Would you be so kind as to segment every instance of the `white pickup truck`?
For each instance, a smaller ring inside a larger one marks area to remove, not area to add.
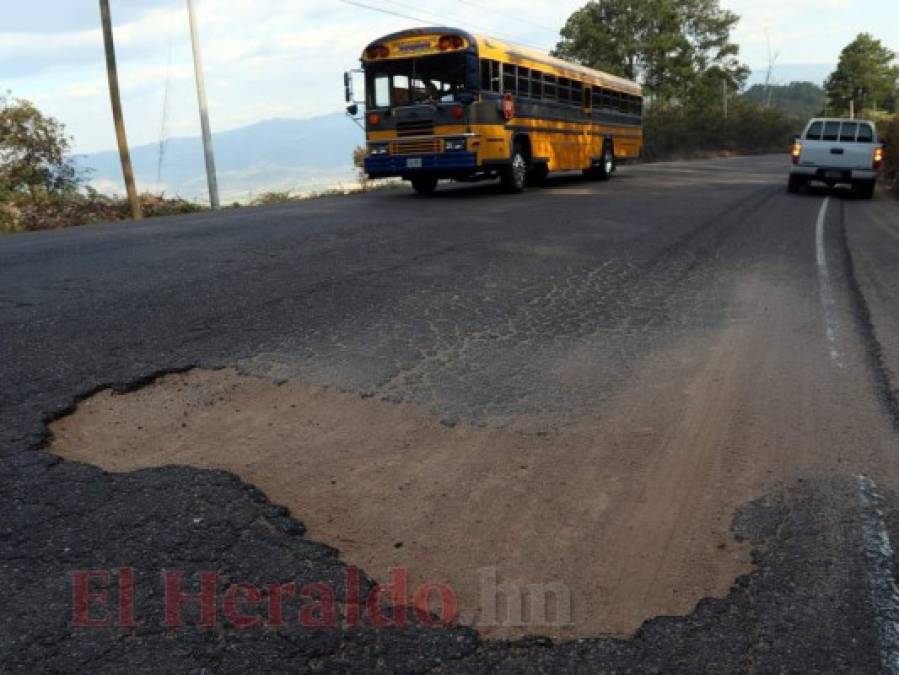
[[[792,149],[792,164],[789,180],[789,191],[795,193],[811,181],[824,183],[831,187],[838,184],[852,185],[864,198],[873,198],[878,173],[883,163],[883,145],[878,142],[875,125],[866,120],[817,118],[810,121],[801,136],[795,137]]]

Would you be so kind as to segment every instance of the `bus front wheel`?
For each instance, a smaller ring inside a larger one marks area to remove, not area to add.
[[[525,188],[527,183],[528,169],[528,164],[523,147],[520,143],[516,143],[514,147],[511,160],[508,166],[504,167],[501,173],[501,183],[504,190],[510,193],[521,193]]]
[[[438,179],[434,176],[420,176],[411,179],[413,189],[420,195],[430,195],[434,193],[438,184]]]

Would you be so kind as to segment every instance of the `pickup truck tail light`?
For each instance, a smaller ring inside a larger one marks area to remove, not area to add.
[[[800,142],[795,142],[792,146],[791,153],[792,158],[792,162],[795,166],[799,164],[802,151],[802,146]]]
[[[882,168],[883,162],[883,155],[884,151],[882,145],[875,148],[873,156],[873,169],[878,170]]]

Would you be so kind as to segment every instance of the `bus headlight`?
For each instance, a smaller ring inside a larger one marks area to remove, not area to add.
[[[371,144],[369,147],[369,152],[370,156],[379,156],[388,154],[388,144]]]
[[[447,152],[456,151],[463,151],[467,150],[467,140],[464,138],[450,138],[445,141],[445,149]]]

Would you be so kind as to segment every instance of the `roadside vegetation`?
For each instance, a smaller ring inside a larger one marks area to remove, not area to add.
[[[71,157],[72,140],[66,133],[63,123],[41,113],[31,102],[14,98],[7,94],[0,96],[0,234],[77,226],[95,223],[129,220],[132,216],[130,206],[126,198],[99,193],[88,184],[89,175],[77,168]],[[370,181],[360,172],[358,186],[352,185],[309,193],[278,191],[264,193],[251,201],[251,205],[269,205],[394,187],[396,182]],[[207,207],[181,198],[145,193],[139,196],[144,217],[170,216],[205,211]],[[358,147],[353,157],[358,167],[365,150]],[[232,209],[241,206],[234,202]]]
[[[885,157],[885,162],[884,179],[891,188],[895,196],[899,199],[899,114],[897,114],[890,125],[886,129],[883,133],[887,146]]]
[[[102,195],[85,184],[86,176],[77,169],[71,158],[71,138],[66,135],[64,126],[58,121],[41,113],[32,103],[2,95],[0,99],[0,233],[50,229],[126,219],[130,218],[130,209],[126,199]],[[152,217],[196,212],[204,208],[182,199],[145,194],[141,198],[144,215]]]

